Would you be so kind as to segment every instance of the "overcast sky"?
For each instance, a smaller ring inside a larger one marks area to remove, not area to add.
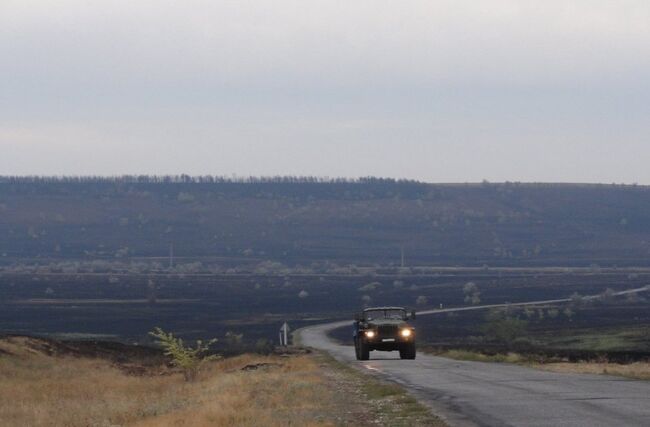
[[[634,182],[650,184],[650,3],[646,0],[527,1],[523,0],[324,1],[72,0],[0,0],[0,174],[163,174],[381,176],[439,182],[495,181]]]

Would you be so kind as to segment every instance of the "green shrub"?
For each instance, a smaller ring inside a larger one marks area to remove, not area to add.
[[[493,309],[486,316],[486,322],[481,329],[488,339],[507,344],[512,344],[517,340],[526,336],[528,323],[527,321],[507,315],[503,310]]]
[[[182,370],[186,381],[193,381],[196,377],[201,367],[205,362],[219,359],[220,355],[206,355],[210,346],[217,342],[217,339],[212,339],[205,343],[200,340],[196,340],[196,347],[186,346],[181,338],[174,337],[172,333],[165,333],[162,329],[157,327],[149,334],[157,339],[159,344],[163,347],[165,355],[170,356],[174,365]]]

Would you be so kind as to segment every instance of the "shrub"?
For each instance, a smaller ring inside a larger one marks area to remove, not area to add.
[[[264,338],[260,339],[258,339],[255,344],[255,352],[260,354],[267,355],[272,353],[274,349],[274,346],[272,342]]]
[[[464,298],[464,302],[469,304],[476,305],[480,303],[480,292],[477,286],[474,282],[467,282],[463,288],[463,292],[465,296]]]
[[[165,355],[170,356],[174,365],[182,370],[186,381],[193,381],[196,377],[201,367],[205,362],[220,359],[219,355],[206,355],[211,345],[217,342],[217,339],[212,339],[205,343],[200,340],[196,340],[196,347],[185,346],[181,338],[174,337],[172,333],[165,333],[162,329],[157,327],[149,334],[157,339],[159,344],[163,347]]]
[[[526,336],[528,322],[527,322],[516,317],[509,316],[501,310],[493,309],[485,317],[486,322],[481,328],[488,339],[506,344],[513,344],[516,340]]]

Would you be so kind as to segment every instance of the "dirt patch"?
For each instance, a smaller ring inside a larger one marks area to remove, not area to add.
[[[282,364],[278,363],[274,363],[264,362],[266,363],[261,363],[249,364],[245,366],[240,369],[242,371],[254,371],[260,369],[265,369],[284,366]]]

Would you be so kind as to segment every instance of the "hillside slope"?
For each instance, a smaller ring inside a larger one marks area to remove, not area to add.
[[[0,264],[30,258],[53,259],[126,259],[167,256],[172,242],[176,256],[232,264],[256,263],[267,260],[293,265],[327,261],[345,264],[400,264],[402,247],[407,265],[604,265],[648,265],[650,261],[650,188],[637,186],[548,184],[495,184],[439,185],[376,179],[325,182],[313,179],[254,180],[250,182],[192,178],[66,179],[0,178]]]

